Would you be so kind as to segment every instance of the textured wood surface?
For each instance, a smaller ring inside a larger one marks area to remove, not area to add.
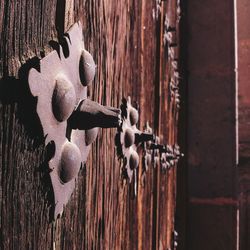
[[[156,6],[156,1],[116,0],[112,1],[80,0],[68,1],[42,0],[11,1],[3,0],[0,4],[0,113],[1,117],[0,126],[0,201],[1,226],[0,235],[1,249],[166,249],[171,246],[174,223],[176,170],[172,169],[168,172],[162,172],[160,168],[151,169],[142,178],[142,164],[140,164],[137,176],[137,196],[134,195],[134,186],[121,178],[121,162],[116,156],[114,143],[115,129],[101,130],[97,140],[93,146],[86,166],[80,171],[76,187],[62,217],[55,222],[50,222],[51,201],[53,200],[47,169],[46,156],[41,129],[34,110],[36,101],[31,98],[27,90],[27,73],[29,68],[35,65],[37,60],[52,50],[48,43],[52,40],[60,40],[64,31],[74,22],[80,20],[84,27],[85,46],[93,55],[98,68],[95,80],[89,91],[91,98],[103,104],[118,107],[122,97],[130,95],[133,101],[138,102],[140,109],[140,127],[141,130],[148,119],[163,143],[175,144],[176,140],[176,130],[178,114],[168,94],[168,85],[172,71],[163,42],[163,16],[167,11],[173,24],[176,20],[176,0],[161,2],[161,14],[158,20],[153,19],[152,13]]]
[[[249,98],[250,88],[249,81],[250,73],[249,69],[250,65],[250,60],[249,56],[250,50],[250,30],[249,25],[244,25],[248,22],[248,18],[250,13],[250,5],[249,1],[245,0],[238,0],[237,4],[238,40],[238,74],[239,114],[239,194],[239,211],[240,231],[239,229],[240,237],[240,250],[250,249],[250,241],[249,237],[250,227],[250,162],[250,131],[249,127],[250,123],[250,96]]]
[[[237,228],[238,224],[237,217],[238,203],[237,186],[237,128],[236,93],[235,54],[234,9],[234,0],[225,0],[219,1],[213,0],[203,1],[191,0],[186,2],[187,30],[186,28],[187,64],[186,72],[187,80],[187,146],[188,178],[187,237],[186,249],[195,250],[233,250],[237,249]]]

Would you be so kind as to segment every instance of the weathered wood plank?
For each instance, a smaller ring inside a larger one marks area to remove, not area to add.
[[[250,75],[249,70],[250,61],[248,56],[250,51],[250,31],[249,26],[244,24],[247,22],[250,11],[250,5],[248,1],[244,0],[237,0],[237,14],[238,32],[237,36],[238,50],[238,87],[239,109],[239,194],[239,222],[240,226],[239,233],[239,249],[242,250],[250,248],[249,234],[250,226],[250,197],[249,193],[250,187],[250,173],[249,169],[250,163],[250,135],[249,131],[250,125],[250,100],[249,95],[250,91],[249,84],[249,79]]]
[[[237,180],[237,148],[236,85],[235,62],[234,1],[200,1],[191,0],[186,3],[187,27],[186,33],[187,55],[187,67],[186,71],[188,84],[187,109],[187,141],[188,181],[187,185],[188,201],[187,243],[186,248],[194,250],[205,249],[237,249],[237,190],[236,186]]]
[[[158,22],[152,18],[152,10],[157,7],[155,1],[137,1],[133,0],[119,1],[73,0],[69,6],[63,1],[11,1],[3,0],[0,5],[0,59],[1,97],[0,112],[1,116],[0,127],[0,149],[1,161],[0,176],[1,249],[8,249],[99,249],[166,249],[171,246],[175,201],[175,169],[165,174],[159,169],[150,169],[143,181],[141,164],[138,173],[137,197],[133,185],[121,179],[121,163],[115,153],[114,139],[116,131],[113,129],[100,131],[97,141],[93,145],[87,164],[80,172],[76,187],[62,217],[54,223],[49,222],[49,214],[52,199],[42,135],[34,115],[27,108],[31,102],[28,94],[23,97],[27,83],[26,77],[27,69],[34,62],[26,63],[28,59],[45,55],[52,50],[48,44],[50,40],[57,40],[71,23],[79,20],[83,23],[86,48],[93,54],[97,67],[97,74],[93,85],[89,90],[90,97],[101,103],[118,107],[122,97],[130,95],[133,101],[137,101],[140,107],[140,128],[142,129],[147,120],[152,121],[151,125],[160,133],[163,143],[176,143],[176,127],[175,114],[168,93],[168,85],[170,76],[169,63],[164,51],[162,34],[163,30],[164,12],[175,12],[175,1],[162,2],[161,7],[162,14]],[[68,18],[64,19],[63,15],[66,11]],[[72,15],[72,5],[74,10]]]

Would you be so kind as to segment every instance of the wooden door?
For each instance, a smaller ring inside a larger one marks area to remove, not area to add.
[[[250,229],[250,191],[250,172],[249,168],[250,150],[250,146],[249,142],[250,136],[249,129],[250,115],[250,100],[249,96],[250,92],[249,83],[249,62],[250,40],[250,29],[248,23],[248,18],[250,11],[250,6],[248,1],[244,0],[238,0],[237,3],[237,40],[238,48],[237,52],[238,60],[238,89],[239,111],[239,222],[240,230],[239,228],[240,240],[240,250],[250,249],[249,231]]]
[[[143,178],[142,171],[142,164],[139,165],[138,176],[137,197],[133,191],[133,185],[122,179],[121,174],[122,161],[116,156],[114,140],[116,129],[101,130],[97,139],[93,146],[86,165],[79,173],[75,190],[69,202],[65,208],[63,216],[55,222],[50,221],[51,206],[53,205],[53,196],[48,171],[44,138],[35,110],[36,100],[31,97],[27,87],[27,76],[29,68],[52,51],[51,41],[59,41],[63,34],[73,23],[81,20],[86,47],[93,56],[97,66],[97,73],[93,84],[89,91],[89,96],[99,103],[119,107],[122,97],[131,96],[133,102],[138,102],[140,109],[140,118],[139,125],[141,130],[148,120],[163,144],[176,144],[178,112],[175,102],[169,95],[169,83],[173,74],[172,61],[167,54],[168,49],[163,42],[164,20],[166,12],[172,23],[177,26],[176,39],[178,44],[178,1],[173,0],[160,2],[154,1],[116,0],[112,1],[82,0],[57,1],[53,0],[3,0],[0,4],[0,121],[0,150],[1,160],[0,177],[1,249],[172,249],[173,239],[176,186],[176,168],[164,172],[160,167],[150,169]],[[178,58],[178,46],[174,50]]]

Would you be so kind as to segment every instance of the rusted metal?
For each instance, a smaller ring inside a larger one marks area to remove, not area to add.
[[[87,87],[83,85],[88,84],[94,79],[95,72],[93,68],[95,64],[90,54],[85,50],[82,32],[82,24],[76,23],[69,31],[66,37],[69,54],[68,57],[64,55],[61,45],[59,45],[59,51],[54,51],[49,54],[40,61],[40,73],[35,69],[29,70],[29,83],[30,89],[33,95],[38,97],[37,110],[43,129],[43,132],[46,137],[45,141],[45,145],[53,141],[55,145],[55,153],[49,161],[50,175],[54,192],[54,202],[55,206],[54,213],[55,218],[63,212],[63,208],[68,201],[75,187],[75,180],[79,171],[81,164],[86,161],[90,146],[82,140],[83,146],[78,147],[74,140],[74,131],[71,132],[73,141],[66,138],[67,120],[73,111],[77,106],[79,101],[87,97]],[[87,82],[81,82],[79,70],[86,76]],[[83,130],[81,133],[84,138],[85,134]]]
[[[131,182],[134,173],[135,174],[136,169],[139,164],[139,156],[137,152],[137,148],[139,143],[149,141],[154,139],[154,135],[142,132],[136,127],[139,119],[139,114],[137,110],[131,105],[131,99],[129,96],[126,101],[124,98],[122,105],[121,103],[121,107],[122,113],[121,112],[122,120],[122,124],[120,129],[118,130],[116,143],[118,154],[123,158],[124,162],[124,170],[126,171],[126,175]]]
[[[120,109],[118,109],[111,107],[106,107],[88,99],[83,99],[85,100],[81,100],[78,106],[74,111],[69,119],[69,126],[73,129],[85,130],[89,130],[97,127],[104,128],[116,128],[120,126],[121,122],[121,113]]]
[[[63,208],[67,203],[74,189],[77,176],[80,169],[81,165],[85,163],[89,152],[90,146],[96,139],[99,127],[106,128],[118,127],[121,123],[120,110],[115,108],[103,106],[87,98],[87,87],[91,84],[94,79],[96,66],[92,56],[89,52],[85,50],[82,31],[82,26],[80,22],[73,25],[65,37],[68,47],[69,55],[66,57],[60,44],[58,54],[55,50],[40,61],[40,72],[32,68],[29,73],[29,85],[33,95],[38,97],[37,110],[46,138],[45,145],[49,143],[53,142],[55,146],[55,153],[49,161],[50,175],[54,192],[54,218],[62,214]],[[70,135],[68,140],[67,136],[67,131]],[[134,164],[133,158],[129,161]]]

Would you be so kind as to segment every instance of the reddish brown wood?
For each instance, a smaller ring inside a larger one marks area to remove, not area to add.
[[[239,189],[240,193],[239,198],[240,208],[239,206],[240,229],[240,250],[250,249],[249,233],[250,225],[250,174],[249,168],[250,162],[250,131],[249,127],[250,119],[250,95],[249,97],[250,90],[249,81],[250,73],[249,69],[250,63],[249,55],[250,51],[250,29],[248,25],[245,25],[248,20],[249,15],[250,11],[250,5],[248,1],[244,0],[238,0],[237,4],[238,42],[238,67],[239,89],[238,95],[239,99],[239,183]]]
[[[236,91],[235,58],[234,7],[234,1],[214,1],[201,1],[191,0],[186,3],[187,25],[187,72],[188,95],[187,102],[187,146],[188,168],[188,185],[187,190],[188,198],[187,244],[185,249],[198,250],[224,249],[229,250],[237,249],[237,182],[237,152],[236,117]]]
[[[155,1],[116,0],[112,1],[102,1],[90,0],[86,1],[74,0],[74,10],[72,18],[70,1],[66,8],[67,18],[64,19],[65,5],[63,1],[47,0],[41,2],[32,0],[22,1],[6,0],[0,2],[0,76],[1,80],[0,129],[0,153],[1,157],[0,178],[1,248],[6,249],[85,249],[166,249],[171,247],[175,205],[175,187],[176,183],[175,168],[164,174],[159,168],[153,169],[146,173],[144,181],[141,175],[142,171],[140,163],[138,178],[138,196],[134,196],[133,186],[121,179],[121,163],[116,156],[114,143],[115,129],[101,130],[97,140],[93,146],[86,166],[80,172],[75,191],[65,209],[63,217],[54,223],[49,223],[49,216],[51,196],[51,187],[49,181],[42,137],[30,108],[29,95],[24,95],[27,82],[26,69],[34,60],[27,62],[30,58],[44,56],[52,50],[48,44],[50,40],[60,40],[62,33],[73,22],[80,20],[83,24],[86,48],[93,54],[97,67],[97,73],[93,86],[88,90],[91,98],[103,104],[118,107],[123,96],[131,95],[132,101],[138,101],[140,108],[140,130],[147,120],[152,121],[151,125],[159,134],[163,143],[175,144],[177,120],[174,105],[169,98],[168,89],[170,74],[170,64],[163,47],[163,14],[168,12],[175,22],[176,1],[161,1],[162,14],[157,22],[152,17],[152,11],[155,7]]]

